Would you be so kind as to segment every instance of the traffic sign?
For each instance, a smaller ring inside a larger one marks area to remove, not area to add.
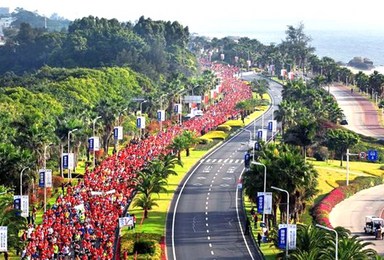
[[[362,159],[366,159],[366,153],[364,152],[360,152],[359,154],[359,158]]]
[[[372,161],[377,161],[378,159],[378,151],[376,150],[368,150],[367,155],[367,160]]]

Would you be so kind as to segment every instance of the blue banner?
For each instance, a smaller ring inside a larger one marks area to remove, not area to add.
[[[22,211],[20,210],[22,210],[21,207],[21,198],[18,198],[14,199],[14,209]],[[21,216],[21,212],[16,212],[16,216]]]
[[[138,117],[136,123],[137,128],[141,128],[141,117]]]
[[[262,139],[263,135],[263,131],[261,130],[260,129],[257,133],[257,135],[258,139]]]
[[[62,158],[63,162],[62,165],[63,163],[63,169],[68,169],[69,163],[69,158],[68,154],[64,154]]]
[[[273,123],[274,122],[270,121],[268,123],[268,130],[271,131],[272,131]]]
[[[260,144],[256,141],[254,144],[254,149],[257,151],[261,150],[260,149]]]
[[[250,161],[251,157],[249,152],[247,152],[244,157],[244,160],[245,168],[249,168],[250,166]]]
[[[119,130],[116,126],[113,131],[114,140],[118,140]]]
[[[89,150],[93,151],[94,147],[94,137],[93,139],[92,137],[88,139],[89,149]]]
[[[258,213],[263,213],[264,209],[264,195],[259,195],[261,196],[257,196],[257,209]]]
[[[162,112],[161,111],[157,111],[157,119],[158,121],[162,121]]]
[[[281,249],[285,249],[287,244],[287,228],[285,227],[281,228],[279,228],[278,233],[278,247]]]
[[[45,173],[44,171],[40,171],[39,174],[39,187],[40,187],[44,188],[45,186]]]

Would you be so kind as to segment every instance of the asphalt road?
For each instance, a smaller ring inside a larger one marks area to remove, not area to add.
[[[166,238],[167,254],[168,259],[259,259],[263,259],[260,255],[257,247],[249,235],[244,235],[245,219],[241,206],[241,193],[237,186],[244,169],[244,155],[246,151],[249,138],[249,132],[241,131],[202,159],[198,163],[187,175],[176,192],[168,213]],[[275,83],[271,83],[271,93],[274,105],[281,100],[280,92],[282,87]],[[271,118],[272,108],[263,117],[258,119],[255,124],[248,125],[248,130],[253,131],[254,126],[260,129],[262,122],[266,128],[266,120]]]
[[[373,236],[364,235],[365,216],[370,215],[383,216],[384,200],[384,185],[380,185],[360,192],[338,204],[331,212],[329,218],[333,227],[342,226],[350,230],[353,235],[358,235],[365,241],[376,244],[370,247],[374,249],[381,255],[384,255],[384,240],[375,240]],[[364,97],[358,93],[351,93],[350,89],[344,86],[338,85],[330,87],[330,91],[335,97],[341,109],[343,109],[349,124],[344,127],[358,133],[380,139],[384,139],[384,130],[379,123],[377,111],[374,105]]]

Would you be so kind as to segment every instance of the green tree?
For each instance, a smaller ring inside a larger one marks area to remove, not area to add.
[[[347,151],[347,149],[351,148],[359,142],[359,138],[358,135],[350,131],[341,129],[331,129],[326,132],[326,144],[328,148],[329,149],[335,152],[337,156],[340,156],[340,166],[342,166],[343,162],[343,157],[344,155]]]

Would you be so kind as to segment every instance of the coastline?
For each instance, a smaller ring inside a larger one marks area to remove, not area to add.
[[[378,71],[380,74],[384,74],[384,65],[380,65],[380,66],[375,67],[369,70],[364,70],[358,69],[354,67],[348,66],[341,66],[347,68],[352,71],[353,74],[358,74],[360,71],[368,75],[374,74],[373,73],[374,71]]]

